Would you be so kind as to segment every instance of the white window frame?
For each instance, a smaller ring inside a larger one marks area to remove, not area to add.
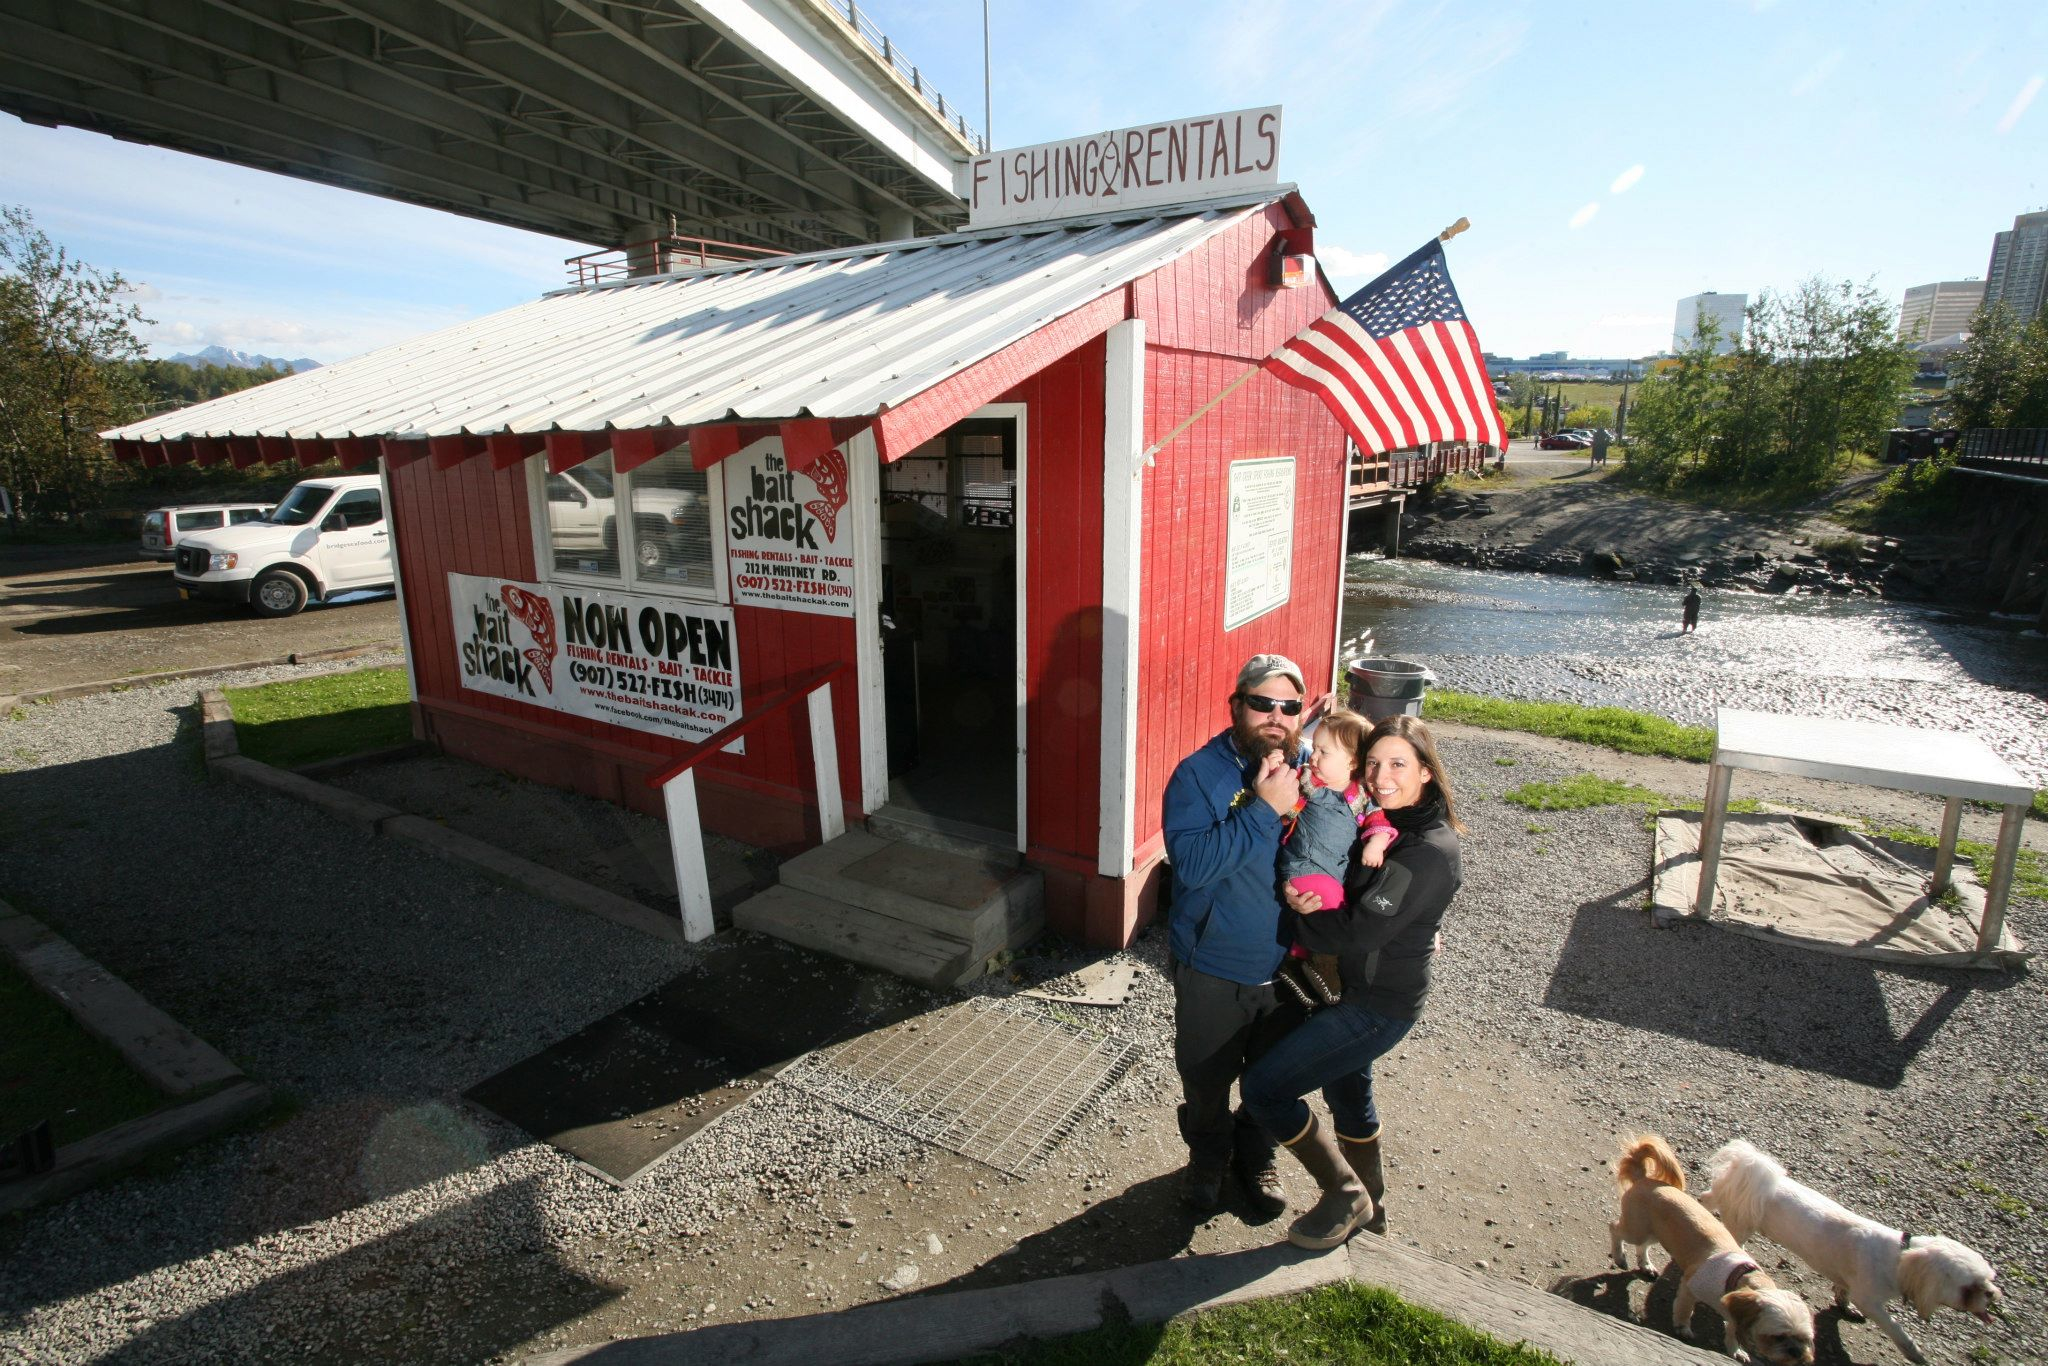
[[[642,595],[666,597],[731,606],[727,569],[725,461],[706,471],[706,494],[711,510],[710,543],[712,585],[708,590],[664,581],[646,582],[639,578],[634,553],[635,530],[631,516],[622,520],[619,530],[620,573],[612,576],[556,568],[547,511],[546,480],[551,472],[545,452],[527,459],[526,466],[531,535],[535,551],[537,582],[571,585]],[[632,480],[638,469],[621,474],[613,470],[615,499],[631,507]],[[608,453],[598,450],[591,459]]]

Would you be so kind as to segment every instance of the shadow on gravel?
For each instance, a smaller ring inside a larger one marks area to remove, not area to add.
[[[1611,1270],[1584,1276],[1564,1276],[1551,1283],[1548,1291],[1581,1306],[1620,1320],[1640,1325],[1676,1338],[1670,1326],[1678,1279],[1668,1263],[1662,1273]],[[1816,1310],[1815,1366],[1855,1366],[1855,1360],[1840,1339],[1840,1315],[1834,1310]],[[1702,1303],[1696,1308],[1691,1324],[1693,1345],[1711,1349],[1726,1341],[1722,1321],[1713,1309]],[[1650,1282],[1639,1313],[1631,1304],[1633,1285]]]
[[[1203,1220],[1179,1201],[1180,1172],[1176,1170],[1138,1183],[1059,1224],[1020,1240],[1009,1252],[965,1274],[916,1292],[919,1297],[1008,1285],[1055,1276],[1097,1271],[1167,1259],[1187,1249]],[[1249,1223],[1251,1212],[1235,1182],[1226,1183],[1230,1217],[1245,1217]]]
[[[403,1231],[344,1250],[310,1265],[280,1273],[249,1291],[215,1300],[187,1314],[143,1328],[97,1362],[128,1364],[228,1358],[299,1362],[469,1363],[489,1358],[616,1299],[623,1292],[568,1268],[549,1250],[536,1182],[528,1180],[503,1186],[408,1225]],[[483,1246],[498,1250],[489,1258],[475,1255]]]
[[[1885,965],[1775,945],[1695,924],[1656,930],[1643,908],[1646,884],[1641,881],[1610,897],[1579,906],[1544,995],[1545,1006],[1740,1053],[1762,1061],[1887,1089],[1898,1087],[1919,1052],[1930,1043],[1955,1011],[1975,992],[2007,990],[2017,979],[2011,976]],[[1941,984],[1945,988],[1923,1015],[1897,1031],[1880,986],[1881,974]]]

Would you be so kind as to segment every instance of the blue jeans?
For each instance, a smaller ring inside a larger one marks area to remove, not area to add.
[[[1311,1111],[1302,1097],[1320,1087],[1339,1135],[1353,1139],[1372,1138],[1380,1124],[1372,1098],[1372,1062],[1394,1047],[1412,1027],[1413,1021],[1387,1016],[1347,1003],[1315,1012],[1249,1067],[1239,1083],[1247,1111],[1274,1137],[1283,1142],[1296,1138],[1307,1125]]]

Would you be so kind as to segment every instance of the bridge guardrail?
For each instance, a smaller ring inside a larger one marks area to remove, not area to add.
[[[953,124],[964,140],[980,154],[989,151],[985,134],[970,127],[959,109],[949,107],[942,93],[925,81],[919,68],[907,60],[889,38],[858,6],[855,0],[822,0],[823,5],[845,20],[855,32],[886,65],[909,83],[914,91],[934,109],[943,121]]]

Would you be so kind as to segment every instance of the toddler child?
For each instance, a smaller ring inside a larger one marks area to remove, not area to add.
[[[1361,842],[1360,857],[1365,866],[1379,867],[1397,833],[1388,818],[1368,800],[1357,778],[1360,751],[1371,728],[1363,716],[1337,709],[1323,717],[1314,734],[1310,758],[1302,774],[1302,794],[1279,856],[1279,875],[1290,889],[1319,897],[1324,911],[1343,906],[1346,864],[1355,841]],[[1280,977],[1308,1005],[1337,1004],[1343,987],[1335,955],[1310,955],[1300,945],[1294,945]]]

